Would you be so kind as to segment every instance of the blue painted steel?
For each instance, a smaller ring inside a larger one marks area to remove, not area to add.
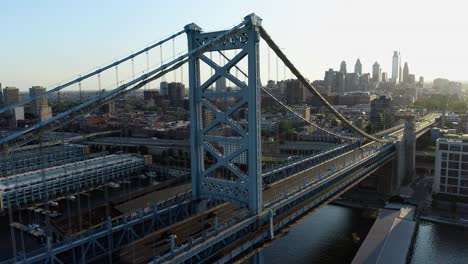
[[[199,54],[196,59],[189,63],[190,110],[191,132],[191,157],[192,191],[194,200],[214,197],[238,203],[249,208],[252,212],[257,213],[262,210],[261,192],[262,188],[261,169],[261,146],[259,118],[260,114],[260,100],[259,55],[258,50],[259,36],[258,29],[261,23],[261,19],[253,14],[246,17],[244,21],[245,26],[236,34],[219,45],[214,45],[207,51],[223,51],[233,49],[242,50],[222,67],[203,54]],[[224,34],[226,31],[202,33],[201,28],[194,24],[184,27],[187,32],[189,52]],[[241,91],[233,92],[205,92],[216,80],[224,77],[239,87]],[[248,83],[246,84],[228,72],[247,55],[248,62]],[[240,100],[225,111],[220,110],[207,99],[236,96]],[[246,130],[229,116],[236,111],[246,106],[248,110],[248,126]],[[227,125],[236,132],[239,136],[218,136],[208,135],[208,132],[220,125]],[[215,70],[215,74],[202,84],[200,81],[200,60]],[[242,171],[231,162],[247,152],[247,172]],[[204,110],[213,112],[215,120],[209,124],[203,124],[202,114]],[[217,172],[222,169],[227,169],[236,179],[226,179],[217,177]],[[235,149],[231,154],[223,153],[216,146],[226,146],[222,144],[231,144]],[[205,161],[208,152],[214,159],[214,163],[210,168],[205,167]]]
[[[131,242],[164,227],[188,217],[194,213],[193,209],[193,203],[189,200],[190,192],[187,192],[150,207],[145,210],[141,210],[124,217],[122,217],[106,222],[99,226],[81,233],[78,237],[57,243],[51,244],[49,248],[43,248],[29,253],[18,263],[36,263],[40,262],[45,263],[49,260],[54,259],[58,260],[58,256],[76,249],[86,249],[82,253],[75,257],[79,259],[82,257],[89,261],[98,256],[106,253],[110,250],[114,251],[119,249]],[[220,203],[214,202],[209,206],[214,206]],[[96,249],[91,251],[92,247]],[[108,248],[113,245],[112,249]]]
[[[29,97],[18,102],[4,107],[0,109],[0,114],[7,111],[12,110],[16,107],[24,105],[39,98],[49,95],[53,93],[61,90],[71,85],[78,83],[91,77],[101,73],[122,63],[132,59],[137,56],[154,48],[163,44],[168,41],[173,39],[181,34],[185,33],[185,30],[182,30],[152,45],[145,48],[126,57],[90,73],[69,82],[51,89],[50,90],[35,96]]]
[[[166,262],[183,263],[193,263],[193,261],[207,261],[214,256],[213,252],[222,255],[221,259],[217,260],[217,263],[225,263],[230,261],[240,255],[253,250],[256,244],[271,240],[271,232],[270,228],[265,228],[259,233],[259,226],[269,226],[271,215],[274,219],[279,218],[282,220],[274,223],[274,231],[277,231],[292,223],[309,211],[322,205],[328,202],[337,194],[358,180],[367,175],[372,171],[376,169],[394,156],[394,149],[393,144],[389,144],[369,155],[367,159],[360,160],[350,167],[344,169],[338,173],[321,182],[296,191],[296,192],[288,194],[279,202],[270,207],[270,210],[265,210],[261,213],[247,218],[241,218],[237,221],[222,227],[218,230],[209,232],[206,236],[195,240],[188,244],[184,244],[174,250],[175,255],[170,253],[164,255],[157,258],[150,263],[154,264]],[[225,252],[223,250],[238,243],[242,244],[235,246],[233,251]],[[241,241],[247,234],[251,238],[247,241]],[[289,213],[291,210],[295,210],[285,218],[281,217],[286,213]],[[314,201],[304,204],[303,202],[312,198]],[[330,186],[335,186],[332,189],[324,193]],[[256,236],[251,235],[258,231]]]

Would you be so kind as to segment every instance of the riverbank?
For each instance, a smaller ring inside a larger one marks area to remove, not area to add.
[[[346,207],[350,208],[368,210],[366,209],[373,210],[378,210],[383,208],[383,207],[375,205],[371,205],[359,202],[357,202],[341,199],[337,199],[330,202],[330,204],[335,205]]]
[[[448,225],[460,227],[468,228],[468,221],[454,220],[440,217],[432,216],[420,216],[419,218],[420,220],[434,223]]]

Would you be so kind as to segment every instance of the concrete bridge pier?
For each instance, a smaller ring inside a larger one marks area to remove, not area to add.
[[[404,156],[404,159],[399,159],[398,167],[398,178],[401,179],[399,186],[398,184],[398,188],[403,184],[408,184],[413,180],[415,173],[416,144],[416,123],[413,116],[408,116],[405,121],[405,127],[402,141],[403,145],[397,153],[397,155]]]
[[[395,141],[395,159],[385,165],[376,173],[377,177],[377,191],[382,194],[393,195],[399,192],[400,187],[411,182],[415,174],[415,157],[416,135],[416,128],[414,116],[406,117],[403,139]]]

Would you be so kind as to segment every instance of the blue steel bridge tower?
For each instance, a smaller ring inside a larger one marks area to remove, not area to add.
[[[259,29],[261,25],[261,18],[252,13],[244,19],[244,24],[224,41],[213,44],[208,51],[222,54],[226,51],[235,50],[237,54],[224,65],[220,65],[204,53],[196,55],[194,59],[189,62],[189,90],[191,134],[191,162],[192,194],[194,200],[215,198],[237,203],[248,208],[255,214],[262,210],[262,187],[260,118],[260,94],[259,61]],[[228,31],[204,32],[195,24],[190,24],[185,27],[187,34],[189,52],[226,33]],[[246,82],[242,81],[231,73],[245,57],[247,62]],[[225,78],[238,88],[231,90],[222,90],[218,89],[214,91],[210,88],[220,78]],[[214,74],[205,81],[201,81],[201,62],[211,67]],[[242,124],[235,117],[239,111],[245,111],[245,120]],[[231,105],[222,107],[215,102],[230,99]],[[207,112],[213,118],[206,120]],[[220,133],[219,131],[229,131],[229,133]]]

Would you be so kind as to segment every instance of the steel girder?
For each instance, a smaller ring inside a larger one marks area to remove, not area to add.
[[[244,25],[234,35],[211,47],[209,51],[221,52],[228,50],[240,50],[237,54],[223,66],[219,65],[214,61],[203,54],[199,54],[195,59],[189,62],[189,88],[191,135],[191,157],[192,191],[194,200],[218,198],[227,201],[238,203],[256,213],[260,212],[262,208],[261,192],[262,188],[261,167],[260,109],[259,51],[259,36],[258,29],[261,23],[261,19],[254,15],[250,15],[245,18]],[[226,32],[222,31],[205,33],[195,24],[185,26],[188,38],[189,51],[193,50],[202,45],[206,45]],[[247,84],[231,74],[230,70],[246,57],[247,58],[248,70],[248,81]],[[208,92],[208,88],[220,78],[225,78],[238,87],[239,91],[212,91]],[[204,62],[215,71],[214,75],[204,82],[200,81],[200,62]],[[236,98],[236,102],[225,110],[221,109],[212,103],[217,99],[226,97]],[[244,127],[233,118],[233,114],[240,109],[247,109],[248,124]],[[210,135],[209,132],[221,126],[226,127],[235,132],[235,136],[228,136]],[[204,125],[203,118],[204,111],[209,111],[214,117],[214,121]],[[239,168],[234,161],[245,158],[246,171]],[[219,177],[219,170],[228,172],[231,176],[227,178]],[[235,149],[230,153],[226,152],[227,144]],[[208,158],[215,163],[210,166],[205,163]]]

